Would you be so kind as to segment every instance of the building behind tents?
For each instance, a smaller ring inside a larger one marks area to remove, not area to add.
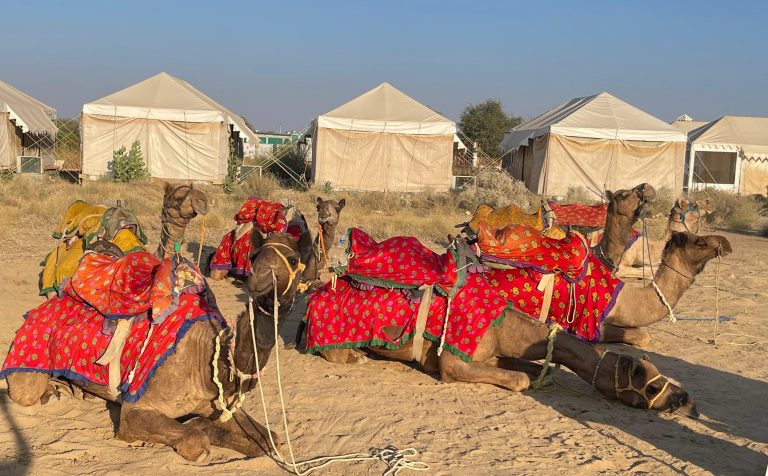
[[[552,196],[564,196],[571,187],[582,187],[599,197],[605,189],[628,188],[644,181],[658,187],[666,186],[677,192],[682,191],[686,143],[686,134],[661,120],[603,91],[593,96],[572,99],[529,121],[514,128],[505,135],[502,143],[503,165],[514,178],[524,181],[529,189],[536,193]]]
[[[56,110],[0,80],[0,169],[18,170],[19,164],[23,169],[29,164],[39,172],[44,166],[53,165],[53,150],[55,137],[58,129],[54,123],[56,116]],[[22,163],[20,157],[28,157],[33,160]]]
[[[258,144],[258,136],[247,127],[243,119],[184,81],[164,72],[139,83],[83,106],[81,118],[82,152],[82,173],[90,178],[102,176],[109,173],[114,152],[122,147],[129,149],[134,141],[139,141],[150,176],[157,178],[222,183],[226,176],[228,158],[232,152],[241,157],[250,144]]]
[[[732,116],[724,116],[690,132],[686,175],[688,190],[694,190],[710,187],[746,194],[768,194],[768,118]]]
[[[312,175],[315,183],[330,183],[333,188],[347,190],[409,192],[428,190],[449,190],[452,185],[452,166],[456,126],[454,122],[440,115],[387,83],[384,83],[339,107],[316,118],[310,128],[312,148]]]

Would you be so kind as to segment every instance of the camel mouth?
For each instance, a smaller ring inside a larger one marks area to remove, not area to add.
[[[192,204],[192,208],[197,214],[201,215],[205,215],[209,212],[209,208],[207,202],[203,201],[193,201]]]
[[[700,419],[700,414],[697,409],[695,403],[690,402],[681,406],[672,412],[680,415],[688,417],[694,419]]]

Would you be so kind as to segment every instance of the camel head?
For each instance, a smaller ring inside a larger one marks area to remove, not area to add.
[[[325,231],[326,227],[335,229],[339,222],[340,214],[345,205],[345,198],[337,202],[332,200],[324,200],[320,197],[317,197],[316,201],[318,217],[318,221]]]
[[[600,377],[598,389],[606,396],[617,399],[624,404],[636,408],[651,409],[659,411],[677,412],[695,418],[699,415],[692,397],[675,381],[662,375],[646,354],[640,359],[624,355],[612,354],[616,356],[611,359],[606,358]]]
[[[198,215],[204,215],[208,213],[208,202],[206,194],[202,191],[194,188],[193,184],[187,185],[172,185],[168,183],[164,183],[164,209],[173,209],[177,211],[181,218],[191,219]]]
[[[619,215],[627,218],[633,223],[640,217],[646,204],[655,200],[656,196],[656,191],[650,184],[642,183],[629,190],[620,190],[613,192],[606,190],[606,196],[608,200],[608,215]]]
[[[679,273],[690,274],[691,278],[701,272],[708,261],[718,256],[724,256],[732,252],[731,244],[725,237],[717,235],[700,236],[689,232],[673,232],[665,247],[661,262]]]
[[[257,301],[269,302],[270,311],[275,288],[277,289],[278,300],[281,305],[292,302],[295,297],[303,268],[302,259],[302,254],[311,253],[311,239],[309,235],[309,230],[305,229],[298,240],[289,233],[276,233],[264,239],[257,233],[252,233],[255,251],[251,259],[251,273],[248,279],[247,284],[250,297]],[[273,286],[272,270],[275,274],[276,286]]]

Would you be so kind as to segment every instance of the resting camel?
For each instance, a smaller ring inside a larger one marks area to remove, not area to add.
[[[341,211],[345,206],[346,200],[342,199],[338,201],[330,200],[324,200],[320,197],[316,197],[316,206],[318,215],[319,231],[313,242],[313,247],[315,258],[314,262],[308,262],[304,275],[305,279],[310,280],[318,280],[322,269],[327,271],[329,254],[336,241],[336,230],[339,224]]]
[[[163,208],[161,214],[161,239],[156,254],[158,258],[162,259],[166,253],[173,253],[175,244],[183,241],[186,228],[193,218],[208,213],[208,202],[206,194],[202,190],[194,189],[193,185],[180,185],[174,186],[168,183],[164,183],[164,189]]]
[[[698,235],[702,219],[714,211],[714,204],[711,199],[704,199],[691,201],[686,198],[678,198],[670,211],[666,227],[664,231],[663,240],[649,240],[645,241],[641,238],[634,242],[622,257],[620,265],[624,267],[637,267],[649,265],[657,267],[662,257],[662,253],[667,241],[670,237],[672,232],[690,232]]]
[[[217,368],[224,399],[231,407],[238,396],[251,390],[256,384],[258,373],[264,366],[274,345],[273,291],[276,287],[281,311],[278,326],[282,324],[296,297],[301,249],[297,241],[289,235],[280,233],[269,237],[253,258],[248,290],[255,319],[250,323],[248,311],[240,313],[231,331],[224,331],[219,359],[214,362],[215,341],[222,328],[214,319],[194,323],[171,355],[158,367],[143,396],[134,403],[123,402],[111,396],[108,387],[74,381],[70,382],[88,393],[122,404],[117,437],[128,442],[139,440],[171,446],[184,458],[197,461],[206,457],[212,445],[229,448],[248,456],[264,455],[269,449],[266,429],[241,409],[235,411],[231,419],[225,421],[218,419],[222,412],[216,405],[219,393],[213,379],[213,369]],[[53,390],[48,374],[18,371],[7,376],[11,400],[23,406],[30,406],[47,400]],[[254,352],[258,352],[260,368],[256,368]],[[232,359],[228,358],[227,348],[232,345]],[[256,350],[252,343],[252,331],[255,336]],[[277,277],[273,288],[272,270]],[[311,238],[304,241],[311,246]]]
[[[546,358],[549,329],[546,325],[513,309],[507,309],[504,313],[501,323],[488,328],[472,358],[472,362],[467,362],[450,352],[443,352],[438,358],[436,342],[424,340],[418,363],[425,372],[438,373],[443,381],[493,384],[517,392],[530,388],[532,379],[529,373],[536,373],[541,367],[526,361]],[[646,358],[639,359],[605,350],[558,331],[551,361],[566,366],[606,397],[632,407],[674,412],[678,410],[689,416],[698,416],[692,397],[676,383],[666,377]],[[319,352],[326,360],[336,363],[357,363],[364,359],[362,352],[356,349],[334,349]],[[371,352],[390,359],[405,361],[411,361],[413,339],[395,351],[381,347],[370,347]],[[394,336],[402,329],[391,329]]]
[[[661,263],[655,275],[654,279],[664,297],[673,309],[683,294],[693,283],[696,276],[702,272],[707,262],[717,257],[732,253],[732,248],[727,239],[719,235],[699,236],[689,232],[672,232],[663,252]],[[614,307],[608,315],[602,325],[602,342],[622,342],[642,346],[647,345],[650,341],[650,336],[647,331],[641,328],[660,321],[668,315],[668,311],[657,291],[651,286],[640,287],[634,286],[625,286],[619,293]]]

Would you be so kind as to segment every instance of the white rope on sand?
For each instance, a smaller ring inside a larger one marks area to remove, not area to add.
[[[279,338],[278,321],[279,302],[278,301],[276,277],[273,267],[272,274],[274,297],[273,317],[274,327],[276,374],[284,429],[290,457],[290,462],[280,453],[272,437],[261,378],[257,380],[268,438],[275,460],[280,466],[298,476],[308,475],[314,471],[337,462],[372,461],[383,461],[388,467],[383,476],[395,476],[403,469],[409,469],[413,471],[429,471],[429,465],[422,462],[408,460],[419,455],[415,448],[407,448],[399,450],[391,445],[381,449],[372,449],[367,453],[352,453],[334,456],[324,456],[296,462],[287,423],[287,417],[281,381],[279,347],[277,343]],[[256,344],[253,307],[253,298],[249,297],[249,303],[248,308],[253,349],[257,370],[261,369]]]

